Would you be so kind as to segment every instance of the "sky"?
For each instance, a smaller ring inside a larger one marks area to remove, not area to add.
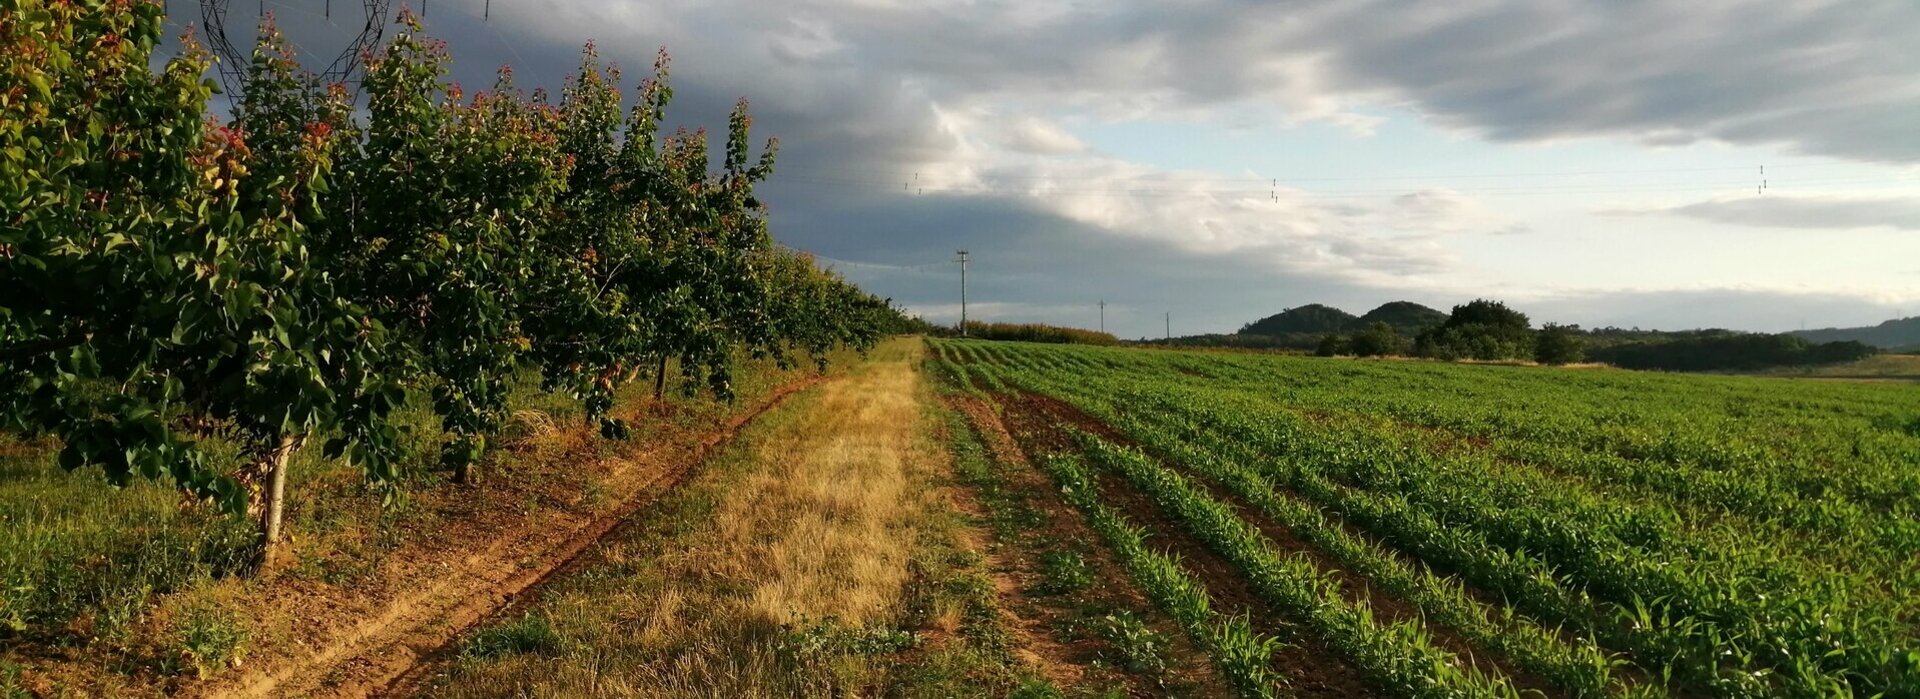
[[[757,136],[780,137],[778,166],[763,190],[775,238],[935,323],[959,317],[959,250],[966,250],[969,318],[1103,327],[1126,338],[1210,332],[1224,332],[1289,307],[1322,302],[1359,314],[1380,303],[1406,299],[1442,309],[1480,297],[1502,299],[1540,322],[1671,329],[1722,327],[1760,331],[1871,324],[1920,311],[1920,50],[1920,2],[1887,1],[1573,0],[782,0],[424,0],[426,32],[448,42],[462,84],[486,87],[500,65],[513,65],[519,86],[558,89],[577,68],[585,41],[626,71],[630,97],[661,47],[672,53],[671,124],[720,130],[735,99],[751,100]],[[313,65],[331,62],[362,17],[359,2],[318,0],[234,1],[229,9],[230,38],[244,44],[261,6],[274,14]],[[175,0],[176,22],[200,22],[193,4]]]

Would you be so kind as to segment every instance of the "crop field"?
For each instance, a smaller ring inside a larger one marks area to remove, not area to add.
[[[1214,674],[1243,696],[1570,697],[1920,697],[1920,396],[1907,385],[1256,355],[934,340],[928,366],[961,400],[988,409],[968,411],[976,431],[1009,434],[1021,460],[1043,474],[1144,599],[1142,611],[1165,620],[1196,648],[1191,672]]]

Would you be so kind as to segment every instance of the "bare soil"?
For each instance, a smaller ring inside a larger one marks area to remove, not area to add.
[[[1336,698],[1377,696],[1358,670],[1320,642],[1271,608],[1232,563],[1219,556],[1197,539],[1150,498],[1116,477],[1097,478],[1102,499],[1126,513],[1133,524],[1149,529],[1151,546],[1175,553],[1206,585],[1218,610],[1228,615],[1246,614],[1255,630],[1281,638],[1286,644],[1275,654],[1274,664],[1286,675],[1294,696]],[[1072,451],[1071,437],[1057,427],[1064,423],[1125,444],[1125,437],[1106,424],[1054,398],[1036,394],[1024,394],[1009,400],[1006,406],[1013,433],[1031,453]]]
[[[1043,577],[1033,541],[1010,543],[989,555],[1003,606],[1015,617],[1016,636],[1026,638],[1025,651],[1039,657],[1034,666],[1047,677],[1070,685],[1111,651],[1104,640],[1080,634],[1069,636],[1060,632],[1073,624],[1076,610],[1063,605],[1061,598],[1031,595]],[[974,397],[959,397],[950,404],[965,414],[995,460],[1008,468],[1001,473],[1009,489],[1031,494],[1028,500],[1041,518],[1040,534],[1061,542],[1091,542],[1099,539],[1075,510],[1060,499],[1053,483],[1031,465],[1025,452],[990,404]],[[1169,619],[1153,611],[1152,603],[1130,581],[1118,563],[1104,547],[1089,546],[1087,560],[1095,570],[1097,584],[1082,593],[1081,602],[1110,609],[1146,611],[1142,616],[1150,628],[1171,640],[1172,669],[1180,675],[1171,679],[1183,690],[1196,696],[1232,696],[1231,690],[1209,664],[1203,651],[1192,644]],[[1130,697],[1168,697],[1171,687],[1157,685],[1151,678],[1124,675]]]

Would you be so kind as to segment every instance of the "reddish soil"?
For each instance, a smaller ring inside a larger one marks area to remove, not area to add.
[[[1186,473],[1190,478],[1208,488],[1214,498],[1231,504],[1246,521],[1254,525],[1281,550],[1287,553],[1306,556],[1317,568],[1330,574],[1341,583],[1341,591],[1349,602],[1367,605],[1381,622],[1421,621],[1431,638],[1444,648],[1484,673],[1508,677],[1518,689],[1534,691],[1545,697],[1560,697],[1566,694],[1548,682],[1521,670],[1501,656],[1480,647],[1451,628],[1425,619],[1416,606],[1375,587],[1370,579],[1340,567],[1340,563],[1330,558],[1318,547],[1295,536],[1291,529],[1267,516],[1225,488],[1198,474]]]
[[[246,671],[200,688],[194,695],[222,697],[270,697],[293,696],[364,697],[379,694],[462,633],[577,557],[584,549],[640,507],[680,484],[713,448],[731,438],[746,423],[790,395],[821,380],[812,377],[775,389],[759,406],[735,415],[713,431],[676,436],[604,460],[592,458],[591,448],[569,450],[567,455],[588,462],[577,467],[605,473],[591,484],[614,498],[598,508],[580,496],[523,487],[505,467],[436,524],[435,532],[410,532],[407,545],[392,553],[371,581],[348,590],[294,581],[275,586],[267,603],[275,608],[301,610],[290,634],[301,641],[301,652],[250,658]]]
[[[963,529],[960,535],[964,549],[978,553],[984,558],[986,572],[994,587],[1001,615],[1001,623],[1012,638],[1011,654],[1058,688],[1081,686],[1088,674],[1088,667],[1074,659],[1091,656],[1092,648],[1078,648],[1052,634],[1043,615],[1034,611],[1038,602],[1026,593],[1032,587],[1031,573],[1013,552],[991,543],[976,529]],[[954,489],[949,499],[956,510],[977,518],[986,518],[986,513],[966,489]]]
[[[1028,395],[1019,398],[1057,421],[1072,424],[1116,444],[1137,448],[1152,456],[1162,464],[1181,472],[1205,487],[1214,498],[1231,505],[1248,522],[1254,525],[1283,552],[1307,557],[1316,567],[1340,581],[1343,594],[1349,602],[1368,605],[1379,619],[1386,622],[1420,620],[1436,643],[1483,672],[1506,676],[1522,691],[1530,690],[1543,697],[1560,697],[1566,694],[1547,681],[1516,667],[1504,656],[1480,647],[1450,627],[1426,621],[1417,606],[1375,587],[1370,579],[1346,569],[1318,547],[1297,537],[1289,528],[1267,516],[1211,479],[1179,467],[1176,462],[1146,445],[1141,444],[1073,406],[1048,396]],[[1469,595],[1492,610],[1503,606],[1498,597],[1467,585]],[[1348,533],[1370,543],[1377,543],[1370,536],[1336,517],[1329,518]],[[1403,553],[1391,548],[1382,547],[1403,562],[1414,562]]]
[[[1042,579],[1039,544],[1029,536],[1020,541],[1001,541],[1002,546],[988,550],[1002,604],[1017,619],[1015,635],[1035,642],[1026,651],[1042,656],[1044,663],[1035,667],[1050,679],[1069,680],[1078,672],[1081,678],[1107,654],[1107,642],[1081,634],[1069,638],[1061,632],[1072,624],[1077,613],[1072,604],[1138,612],[1151,628],[1172,641],[1173,668],[1182,675],[1171,679],[1190,688],[1196,696],[1228,696],[1232,693],[1198,649],[1134,587],[1110,552],[1099,546],[1086,546],[1086,559],[1100,582],[1072,599],[1059,596],[1037,596],[1029,594]],[[1098,537],[1075,510],[1060,499],[1053,483],[1031,466],[1024,451],[989,404],[975,397],[958,397],[949,404],[964,413],[996,462],[1006,467],[1000,474],[1009,490],[1030,494],[1027,500],[1042,520],[1037,533],[1061,542],[1096,542]],[[1130,697],[1167,697],[1169,689],[1141,676],[1123,675]]]
[[[1232,563],[1214,553],[1155,502],[1117,477],[1097,478],[1103,500],[1126,513],[1134,525],[1146,527],[1158,548],[1178,554],[1186,567],[1201,578],[1222,614],[1246,614],[1256,630],[1281,638],[1287,643],[1275,654],[1274,663],[1289,680],[1294,697],[1372,697],[1378,694],[1352,665],[1271,608]],[[1036,394],[1024,394],[1007,402],[1007,412],[1017,438],[1032,455],[1074,450],[1071,437],[1058,428],[1064,423],[1108,439],[1127,444],[1126,438],[1105,424],[1056,399]]]

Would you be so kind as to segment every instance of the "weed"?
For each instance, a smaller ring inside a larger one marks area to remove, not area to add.
[[[1019,683],[1008,695],[1009,699],[1065,699],[1065,695],[1058,689],[1043,680],[1032,678],[1028,678]]]
[[[0,661],[0,699],[32,699],[34,695],[18,684],[21,670],[19,665],[6,661]]]
[[[473,634],[462,647],[462,657],[482,660],[512,654],[553,654],[561,648],[562,640],[546,617],[530,613],[517,619],[486,627]]]
[[[868,628],[848,627],[832,616],[817,620],[799,619],[784,626],[780,648],[784,653],[797,658],[844,655],[875,656],[899,652],[919,645],[920,637],[908,631],[882,627]]]
[[[1042,579],[1036,587],[1036,591],[1043,594],[1067,594],[1085,589],[1092,584],[1094,575],[1092,567],[1080,552],[1070,549],[1060,549],[1042,554],[1040,558]]]
[[[243,658],[250,633],[244,621],[233,611],[213,603],[202,603],[188,609],[178,631],[178,637],[183,659],[204,680],[230,666],[237,666]]]
[[[1165,673],[1168,665],[1169,639],[1150,628],[1135,613],[1123,611],[1106,616],[1098,622],[1097,634],[1110,645],[1116,657],[1112,659],[1129,672],[1156,677]]]

